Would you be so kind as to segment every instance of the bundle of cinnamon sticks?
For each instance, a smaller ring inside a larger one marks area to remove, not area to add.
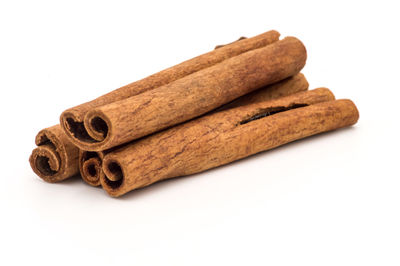
[[[150,185],[160,180],[198,173],[305,137],[355,124],[359,116],[356,106],[349,100],[336,100],[332,92],[326,88],[308,89],[308,83],[304,75],[300,73],[306,62],[307,53],[303,43],[295,37],[280,38],[278,31],[269,31],[251,38],[242,38],[227,45],[218,45],[214,50],[112,91],[95,99],[64,111],[60,118],[60,124],[41,130],[34,139],[37,147],[33,150],[29,160],[33,171],[46,182],[58,182],[79,174],[85,182],[93,186],[102,186],[109,195],[117,197],[138,188]]]

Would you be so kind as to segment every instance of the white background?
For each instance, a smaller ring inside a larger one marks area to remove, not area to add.
[[[118,263],[141,265],[400,265],[400,252],[399,95],[399,28],[400,22],[397,1],[233,1],[170,1],[149,1],[1,1],[0,7],[0,56],[1,120],[0,252],[2,265],[112,265]],[[310,82],[310,87],[327,86],[340,98],[350,98],[357,104],[361,116],[358,124],[353,127],[302,140],[204,173],[160,183],[117,199],[111,198],[99,188],[93,188],[76,179],[58,184],[47,184],[35,176],[28,163],[29,154],[34,147],[34,137],[39,130],[57,123],[60,113],[65,109],[212,49],[215,45],[230,42],[241,36],[253,36],[274,28],[284,36],[291,35],[301,38],[308,50],[308,62],[303,72]]]

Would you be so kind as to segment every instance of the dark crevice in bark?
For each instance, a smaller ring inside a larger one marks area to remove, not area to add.
[[[242,125],[259,119],[273,115],[279,113],[287,111],[294,109],[308,106],[308,104],[292,104],[288,106],[269,107],[271,108],[262,109],[261,111],[254,115],[239,122],[240,125]]]

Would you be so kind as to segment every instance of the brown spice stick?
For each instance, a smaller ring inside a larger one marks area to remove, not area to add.
[[[214,66],[202,70],[168,84],[127,99],[96,108],[87,113],[84,120],[85,128],[89,131],[103,136],[103,140],[96,140],[82,133],[82,131],[68,124],[64,125],[73,134],[72,142],[84,150],[97,151],[111,148],[196,117],[257,89],[289,77],[299,72],[304,66],[306,59],[306,51],[304,45],[297,39],[293,37],[288,37],[282,40],[262,48],[251,51],[226,60]]]
[[[213,51],[201,55],[159,72],[145,78],[122,87],[86,103],[74,107],[64,111],[60,118],[62,127],[63,126],[68,134],[73,134],[68,130],[71,126],[87,135],[89,133],[92,138],[102,140],[102,135],[95,132],[87,132],[82,123],[87,112],[93,108],[105,105],[114,102],[119,101],[152,89],[156,88],[174,81],[205,68],[215,65],[225,60],[246,52],[266,46],[279,40],[280,34],[276,31],[272,30],[251,38],[246,39],[239,42],[235,42]]]
[[[297,75],[258,90],[253,93],[246,95],[236,100],[230,104],[224,106],[224,110],[233,107],[250,104],[282,97],[302,91],[308,90],[308,83],[303,74],[299,73]],[[104,178],[104,173],[102,169],[102,161],[105,155],[108,151],[92,152],[80,150],[79,157],[79,168],[83,180],[90,185],[99,187],[101,178]]]
[[[134,189],[146,186],[164,179],[196,173],[234,161],[262,151],[268,150],[292,141],[323,132],[351,125],[357,122],[358,112],[354,104],[349,100],[343,100],[333,101],[334,95],[327,89],[321,88],[312,91],[302,92],[279,99],[243,106],[207,115],[142,139],[106,155],[103,161],[103,170],[107,175],[101,179],[102,186],[110,196],[120,196]]]
[[[83,180],[88,184],[92,186],[100,186],[100,179],[104,174],[102,167],[102,162],[105,155],[114,150],[112,149],[108,150],[102,151],[97,152],[80,150],[79,155],[79,168],[80,174]]]
[[[92,186],[100,186],[100,176],[105,174],[104,173],[101,166],[102,166],[102,162],[104,155],[103,151],[97,152],[84,151],[80,150],[79,155],[79,168],[82,179],[88,184]]]
[[[298,73],[298,74],[271,85],[265,87],[257,90],[251,93],[245,95],[235,100],[230,103],[223,106],[217,110],[225,110],[231,108],[265,101],[279,98],[303,91],[305,91],[308,89],[309,85],[305,77],[302,73]]]
[[[78,174],[79,173],[78,164],[78,156],[79,150],[69,140],[59,125],[56,125],[42,130],[36,135],[35,142],[38,147],[33,150],[29,159],[31,167],[35,173],[45,181],[52,183],[61,181]]]

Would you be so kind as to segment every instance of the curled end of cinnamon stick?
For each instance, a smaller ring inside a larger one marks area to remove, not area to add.
[[[86,113],[84,119],[80,119],[79,117],[75,117],[73,113],[67,112],[67,111],[62,114],[60,118],[60,123],[71,141],[72,141],[82,149],[84,150],[99,151],[103,150],[103,142],[107,141],[110,134],[109,123],[106,117],[97,111],[93,110]]]
[[[86,130],[82,119],[80,119],[74,116],[74,114],[67,111],[66,111],[64,112],[63,112],[60,118],[60,124],[63,128],[65,132],[71,139],[75,139],[78,141],[89,141],[92,139]]]
[[[78,149],[69,142],[59,125],[41,130],[36,137],[35,142],[38,147],[33,150],[29,160],[31,167],[36,174],[46,182],[55,183],[66,179],[77,174],[78,172],[78,166],[77,162],[78,156]]]
[[[123,185],[125,180],[123,171],[121,166],[117,161],[112,159],[113,158],[105,159],[103,163],[103,170],[105,174],[101,176],[100,181],[103,188],[110,196],[116,197],[121,195],[120,189],[122,185]]]
[[[100,176],[104,174],[101,168],[102,160],[102,155],[101,153],[85,151],[80,151],[79,158],[79,168],[81,175],[82,179],[88,184],[92,186],[100,186]]]
[[[104,141],[108,136],[109,130],[109,125],[110,123],[107,118],[104,114],[96,110],[95,108],[94,110],[88,112],[85,117],[84,120],[85,127],[87,131],[87,132],[95,141],[100,142]]]

